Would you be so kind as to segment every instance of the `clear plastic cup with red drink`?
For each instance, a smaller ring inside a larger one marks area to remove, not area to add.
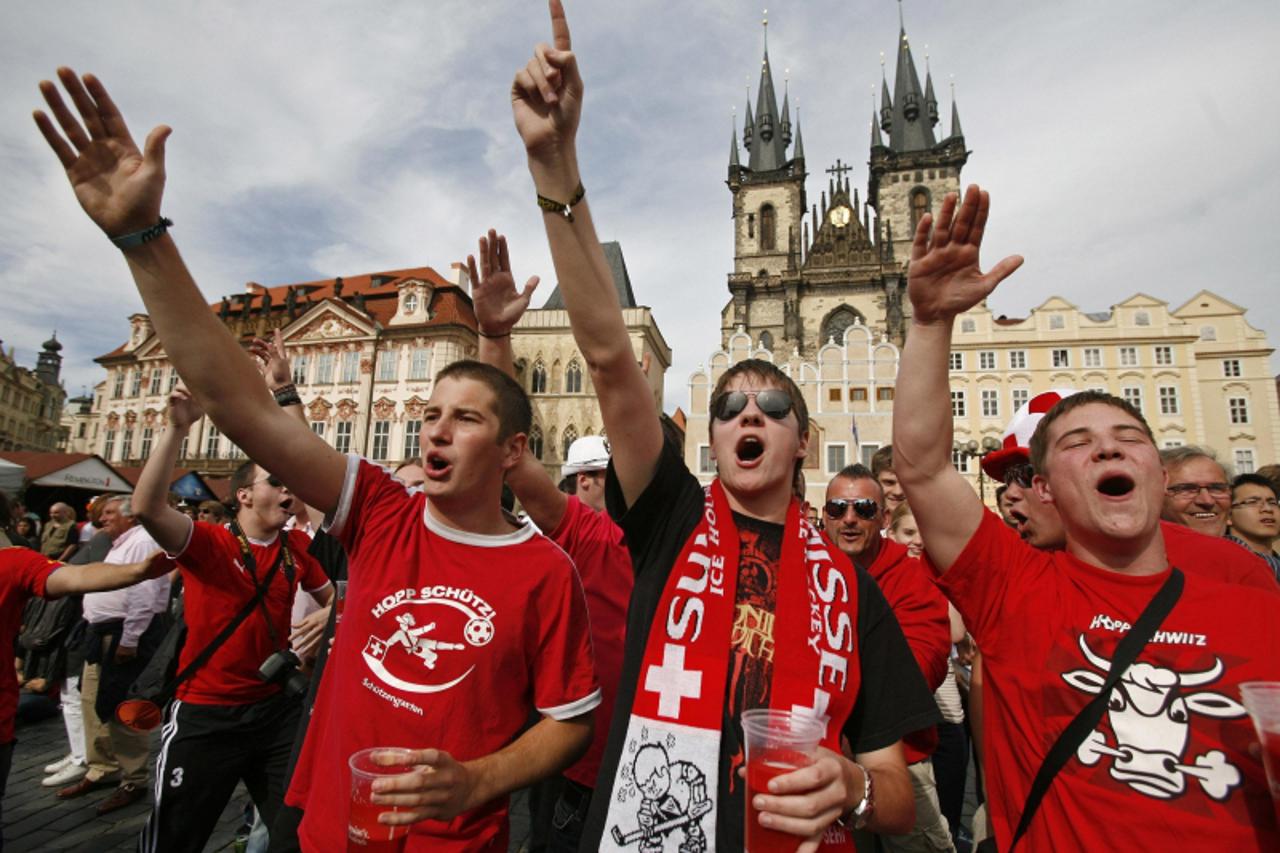
[[[372,799],[372,785],[376,779],[402,775],[413,771],[412,752],[406,748],[374,747],[357,751],[350,756],[351,790],[347,848],[348,853],[400,853],[404,848],[409,829],[407,825],[393,826],[377,822],[380,814],[399,811],[398,807],[374,803]]]
[[[1280,682],[1247,682],[1240,685],[1243,703],[1253,722],[1261,745],[1264,767],[1271,795],[1280,820]]]
[[[799,836],[763,827],[759,821],[759,813],[752,803],[757,794],[769,794],[768,783],[774,778],[812,764],[825,730],[824,725],[814,717],[789,711],[769,709],[752,709],[741,714],[746,756],[746,802],[745,853],[793,853],[803,840]]]

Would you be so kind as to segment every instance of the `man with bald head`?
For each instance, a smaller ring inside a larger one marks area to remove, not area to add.
[[[1214,537],[1224,537],[1228,525],[1231,501],[1230,477],[1211,449],[1189,445],[1163,449],[1159,454],[1168,479],[1162,519]]]
[[[58,502],[49,507],[49,519],[41,533],[40,553],[56,561],[65,561],[74,553],[78,545],[78,533],[76,527],[76,518],[74,510],[66,503]]]

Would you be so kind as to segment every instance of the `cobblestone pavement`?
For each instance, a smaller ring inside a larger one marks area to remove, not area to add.
[[[66,733],[59,715],[52,719],[19,727],[13,762],[2,806],[3,846],[5,853],[20,853],[52,851],[77,853],[133,853],[150,809],[150,795],[129,807],[102,817],[96,815],[95,806],[111,794],[112,788],[105,788],[75,800],[61,801],[55,797],[56,789],[42,787],[43,767],[62,758],[67,752]],[[230,851],[237,831],[242,823],[244,805],[250,799],[241,785],[222,815],[205,851]],[[512,802],[512,851],[518,851],[527,843],[529,819],[523,792],[518,792]]]

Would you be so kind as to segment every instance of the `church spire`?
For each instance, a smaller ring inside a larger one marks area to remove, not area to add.
[[[784,99],[781,117],[781,124],[784,146],[790,145],[792,141],[789,98],[789,68],[784,71]]]
[[[928,45],[925,46],[926,78],[926,85],[925,98],[926,114],[931,126],[935,126],[939,123],[938,107],[931,76],[931,72],[929,68],[929,62]]]
[[[736,116],[735,112],[732,122],[731,135],[731,146],[729,168],[731,175],[737,171],[740,167],[740,163],[737,139]]]
[[[795,145],[793,151],[793,160],[803,161],[804,157],[804,152],[800,121],[799,109],[797,106],[796,115],[796,126]]]
[[[954,81],[950,83],[952,105],[950,138],[963,138],[963,133],[961,127],[955,95],[955,90]]]
[[[921,87],[905,28],[900,20],[900,28],[891,124],[886,130],[890,135],[889,146],[897,152],[926,150],[933,147],[935,143],[928,107],[929,93]]]
[[[786,149],[789,126],[784,126],[779,113],[767,46],[767,11],[763,21],[765,42],[760,81],[756,102],[753,131],[754,140],[750,148],[749,168],[754,172],[767,172],[783,168],[787,160]]]

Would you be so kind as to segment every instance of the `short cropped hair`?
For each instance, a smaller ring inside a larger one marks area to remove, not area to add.
[[[809,431],[809,415],[805,401],[799,388],[791,378],[773,363],[760,359],[753,358],[740,361],[729,368],[718,379],[711,395],[709,411],[714,412],[730,381],[741,376],[753,378],[766,385],[775,386],[784,391],[791,397],[801,437]],[[715,423],[713,416],[708,427]]]
[[[103,505],[105,507],[114,503],[118,505],[118,511],[120,515],[127,517],[133,517],[134,514],[131,501],[131,497],[127,495],[114,495],[107,498]]]
[[[1212,448],[1194,445],[1182,445],[1161,449],[1160,454],[1161,462],[1166,471],[1170,471],[1196,459],[1207,459],[1215,463],[1223,470],[1226,479],[1231,480],[1232,473],[1226,464],[1219,460],[1217,454]]]
[[[1003,484],[998,485],[995,491],[995,501],[998,506],[1008,487],[1007,484]]]
[[[395,474],[407,467],[412,466],[423,467],[424,462],[421,456],[415,456],[406,459],[397,464],[391,473]]]
[[[252,487],[256,472],[258,467],[256,462],[249,460],[237,467],[230,478],[231,503],[234,508],[239,509],[238,490]]]
[[[1045,414],[1037,425],[1029,444],[1029,456],[1033,470],[1042,475],[1046,472],[1045,465],[1048,448],[1048,430],[1055,420],[1077,408],[1094,403],[1099,403],[1119,409],[1139,422],[1145,434],[1154,446],[1155,440],[1149,425],[1139,410],[1126,400],[1103,391],[1087,390],[1064,397]]]
[[[1269,464],[1257,469],[1254,473],[1268,479],[1279,492],[1280,490],[1280,464]]]
[[[460,360],[450,364],[437,374],[436,383],[447,378],[473,380],[486,385],[495,396],[495,409],[499,422],[499,440],[503,441],[518,433],[528,433],[532,425],[532,409],[528,396],[519,383],[498,368],[473,360]]]
[[[894,471],[893,456],[893,448],[891,444],[882,446],[872,455],[870,468],[873,475],[877,480],[883,471]]]
[[[1246,473],[1238,475],[1231,481],[1232,499],[1234,500],[1236,490],[1244,485],[1256,485],[1269,489],[1280,500],[1280,492],[1275,483],[1265,476],[1255,473]]]
[[[832,482],[838,479],[856,480],[861,479],[865,479],[875,484],[881,496],[881,503],[883,503],[883,489],[876,478],[868,467],[860,463],[853,463],[844,467],[832,478]]]

